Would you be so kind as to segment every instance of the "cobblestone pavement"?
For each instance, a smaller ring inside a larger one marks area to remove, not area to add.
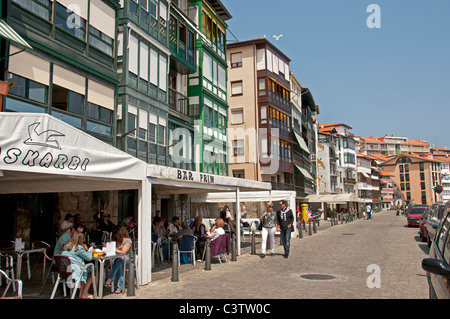
[[[305,232],[303,238],[292,238],[291,243],[291,252],[288,259],[283,258],[283,247],[279,245],[279,238],[276,239],[276,254],[263,259],[259,258],[260,246],[257,250],[258,255],[250,255],[248,245],[236,262],[229,262],[225,264],[212,263],[212,271],[205,271],[203,263],[180,266],[179,282],[171,282],[171,268],[152,274],[153,281],[137,290],[134,297],[129,297],[125,294],[119,295],[107,294],[104,299],[127,299],[131,298],[158,299],[296,299],[304,298],[319,299],[335,298],[340,299],[428,299],[428,286],[425,273],[421,266],[422,259],[428,256],[428,246],[420,241],[417,228],[407,228],[405,216],[397,216],[393,210],[376,213],[372,220],[359,219],[353,222],[341,224],[331,227],[329,222],[322,221],[317,233],[310,236]],[[367,283],[370,275],[369,285],[380,283],[379,288],[369,288]],[[369,265],[377,265],[379,273],[375,272]],[[312,275],[313,280],[304,278],[303,275]],[[379,281],[371,280],[379,274]]]

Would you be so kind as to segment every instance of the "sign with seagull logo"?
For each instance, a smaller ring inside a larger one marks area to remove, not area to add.
[[[24,144],[31,145],[36,145],[40,146],[53,148],[61,150],[62,149],[57,139],[59,137],[64,137],[65,135],[57,131],[53,130],[48,130],[38,133],[37,129],[41,123],[39,121],[28,126],[28,130],[29,138],[24,141]]]

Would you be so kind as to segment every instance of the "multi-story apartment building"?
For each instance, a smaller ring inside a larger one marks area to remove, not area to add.
[[[447,202],[450,198],[450,159],[448,153],[441,150],[446,150],[444,149],[440,149],[440,152],[436,152],[432,154],[433,159],[439,161],[439,166],[441,174],[442,179],[441,180],[441,185],[443,189],[442,193],[439,196],[439,200],[445,202]]]
[[[440,164],[439,160],[411,155],[404,154],[395,156],[386,161],[382,165],[382,169],[387,173],[393,175],[392,180],[399,186],[407,204],[415,203],[416,204],[425,204],[429,205],[440,200],[439,195],[432,189],[436,186],[441,184],[442,176],[440,169]]]
[[[0,57],[2,68],[1,79],[14,84],[4,98],[2,112],[31,113],[45,113],[66,123],[112,146],[117,146],[117,130],[116,125],[118,81],[117,74],[117,20],[119,4],[112,0],[94,0],[80,1],[58,0],[53,1],[17,0],[2,1],[2,18],[20,35],[30,44],[31,48],[2,39]],[[58,194],[49,193],[2,195],[0,199],[2,206],[7,207],[9,212],[24,211],[20,218],[14,224],[14,215],[11,223],[7,223],[8,229],[2,229],[3,235],[11,239],[24,224],[28,226],[23,239],[30,240],[44,240],[50,242],[54,241],[54,225],[58,223],[60,215],[72,202],[66,198],[73,193]],[[85,197],[93,199],[93,191]],[[45,160],[49,161],[52,155],[48,155]]]
[[[450,154],[450,149],[446,148],[447,147],[441,148],[435,147],[431,147],[430,149],[430,153],[433,154],[440,154],[445,156],[445,154]]]
[[[301,199],[308,195],[317,193],[317,163],[316,159],[317,147],[317,116],[319,113],[319,109],[308,87],[303,87],[291,71],[290,79],[291,89],[292,124],[293,140],[293,160],[294,166],[293,183],[297,192],[297,198]]]
[[[328,124],[319,124],[319,132],[328,132],[333,134],[337,137],[338,159],[339,157],[338,171],[340,184],[338,193],[345,193],[349,194],[353,193],[356,195],[357,188],[356,163],[356,150],[355,141],[352,134],[350,133],[351,127],[343,123],[328,123]]]
[[[339,177],[339,159],[338,138],[334,134],[322,131],[319,130],[318,137],[317,159],[318,165],[318,188],[320,194],[338,194],[338,189],[342,182]]]
[[[112,145],[116,145],[116,95],[118,83],[116,75],[116,20],[118,5],[116,1],[91,0],[75,2],[66,0],[50,1],[37,1],[11,0],[3,4],[3,16],[9,24],[30,43],[33,49],[25,48],[11,44],[2,47],[3,69],[2,78],[15,83],[5,100],[3,111],[16,112],[47,113]]]
[[[117,50],[118,60],[117,72],[120,78],[120,83],[118,95],[118,117],[119,147],[128,153],[146,162],[161,165],[166,165],[168,138],[168,118],[169,114],[168,97],[168,79],[170,56],[170,51],[168,46],[169,4],[166,0],[155,0],[139,3],[134,0],[126,0],[121,2],[121,8],[118,23],[118,46]]]
[[[293,146],[292,121],[290,79],[289,65],[290,59],[264,37],[256,39],[228,44],[228,59],[230,67],[228,74],[229,92],[229,128],[232,129],[229,134],[230,152],[229,175],[254,180],[272,182],[273,189],[285,189],[294,190],[293,181],[294,167],[292,153]]]
[[[412,140],[405,137],[386,136],[379,138],[376,137],[360,138],[360,152],[368,155],[381,154],[385,156],[404,154],[428,154],[430,151],[430,147],[429,143],[419,140]]]
[[[395,191],[394,192],[395,185],[394,181],[392,179],[393,175],[387,173],[380,169],[379,170],[380,174],[379,176],[380,180],[381,198],[381,209],[384,210],[395,209],[394,205],[396,204]]]
[[[358,184],[358,195],[360,202],[360,209],[364,209],[365,205],[373,203],[372,190],[373,192],[372,177],[372,166],[371,164],[372,160],[366,155],[359,153],[357,155],[357,162]]]
[[[228,123],[227,68],[226,21],[232,17],[220,0],[191,0],[188,5],[189,15],[193,16],[194,22],[199,27],[200,33],[196,41],[196,52],[199,66],[197,72],[188,74],[189,116],[195,121],[194,156],[197,171],[219,175],[228,175],[228,167],[227,152],[228,148],[227,127]]]
[[[119,91],[119,117],[120,145],[123,150],[149,163],[164,165],[227,176],[226,150],[227,146],[226,129],[227,102],[225,42],[226,19],[232,18],[220,1],[208,0],[202,1],[180,0],[173,1],[157,0],[140,1],[124,0],[120,13],[119,26],[118,71],[121,77],[121,83]]]

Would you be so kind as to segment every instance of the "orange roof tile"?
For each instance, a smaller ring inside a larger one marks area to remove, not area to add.
[[[416,145],[429,146],[430,144],[424,141],[418,140],[410,140],[412,139],[409,140],[410,144]]]
[[[361,137],[361,140],[363,140],[367,142],[368,143],[382,143],[382,141],[381,141],[377,138],[372,137],[364,138],[366,137]]]

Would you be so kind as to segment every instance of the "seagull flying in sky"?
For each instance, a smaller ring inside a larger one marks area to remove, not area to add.
[[[277,36],[276,35],[272,35],[272,37],[273,37],[277,40],[281,37],[286,36],[283,34],[281,34]]]

